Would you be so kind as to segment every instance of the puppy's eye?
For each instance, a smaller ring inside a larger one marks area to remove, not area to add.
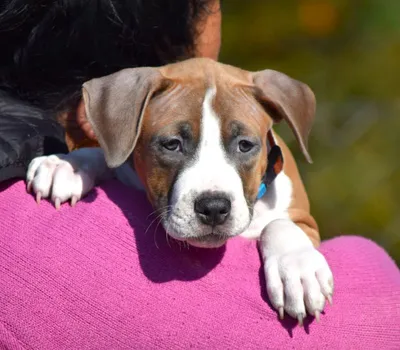
[[[254,148],[255,145],[251,142],[247,140],[240,140],[238,144],[238,151],[243,152],[241,153],[246,153],[250,151]]]
[[[180,140],[176,138],[171,139],[167,140],[161,145],[167,150],[173,152],[181,152],[182,150],[182,144]]]

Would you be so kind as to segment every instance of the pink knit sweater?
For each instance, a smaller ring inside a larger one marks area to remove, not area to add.
[[[310,318],[306,320],[304,329],[297,327],[294,320],[287,318],[281,323],[267,301],[259,256],[255,242],[247,241],[241,238],[233,239],[223,249],[205,250],[191,248],[166,240],[164,231],[154,223],[150,228],[146,229],[154,217],[144,195],[113,181],[94,191],[74,208],[64,205],[58,213],[47,201],[38,207],[31,196],[26,194],[22,181],[0,190],[0,349],[38,349],[43,350],[80,349],[361,349],[400,349],[400,273],[396,265],[380,247],[366,239],[354,237],[342,237],[322,243],[321,249],[326,256],[335,277],[334,306],[327,306],[319,324]]]

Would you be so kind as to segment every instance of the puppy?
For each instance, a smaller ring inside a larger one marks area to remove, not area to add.
[[[259,240],[263,261],[269,299],[282,319],[285,311],[302,323],[307,311],[318,320],[326,300],[331,301],[333,290],[333,276],[325,259],[315,248],[319,242],[318,226],[309,211],[309,202],[294,160],[287,146],[272,129],[273,124],[284,120],[289,124],[307,160],[311,161],[307,148],[307,140],[315,114],[315,98],[308,86],[276,71],[266,70],[253,73],[207,59],[192,59],[158,68],[140,68],[126,69],[111,75],[86,82],[83,86],[83,96],[87,116],[102,148],[83,148],[66,155],[55,155],[37,158],[32,161],[27,172],[27,188],[35,193],[37,201],[50,197],[57,208],[68,199],[73,205],[99,182],[114,174],[125,183],[144,189],[154,208],[163,212],[162,224],[170,236],[195,246],[211,248],[221,246],[231,237],[239,235]]]

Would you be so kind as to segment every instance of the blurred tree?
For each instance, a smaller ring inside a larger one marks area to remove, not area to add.
[[[289,143],[296,157],[311,200],[312,211],[318,222],[324,239],[341,234],[356,234],[371,238],[389,251],[396,261],[400,262],[400,142],[398,135],[400,131],[400,22],[398,18],[400,11],[400,0],[290,0],[286,1],[258,0],[248,1],[230,0],[223,2],[223,37],[221,61],[252,70],[269,68],[282,71],[310,85],[317,96],[317,116],[310,142],[310,149],[315,164],[308,165],[303,160],[290,130],[284,125],[278,126],[278,131]]]

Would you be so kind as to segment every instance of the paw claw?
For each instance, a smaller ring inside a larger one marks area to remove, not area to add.
[[[74,207],[76,204],[78,200],[78,197],[76,196],[72,196],[71,201],[71,205],[70,203],[71,207]]]
[[[320,311],[316,310],[318,311],[315,311],[314,315],[316,322],[320,323],[318,322],[320,322]]]
[[[332,307],[333,304],[332,297],[330,294],[326,296],[326,298],[328,302]]]
[[[28,193],[30,193],[32,189],[32,181],[29,181],[28,180],[26,189]]]
[[[303,325],[304,315],[302,314],[300,314],[297,316],[298,324],[301,328]]]
[[[39,190],[36,194],[36,201],[38,205],[40,204],[42,196],[42,194]]]
[[[55,198],[55,201],[54,202],[56,210],[59,210],[61,205],[61,201],[60,198]]]
[[[280,320],[283,320],[284,318],[284,309],[283,307],[279,307],[278,312],[279,312],[279,316]]]

